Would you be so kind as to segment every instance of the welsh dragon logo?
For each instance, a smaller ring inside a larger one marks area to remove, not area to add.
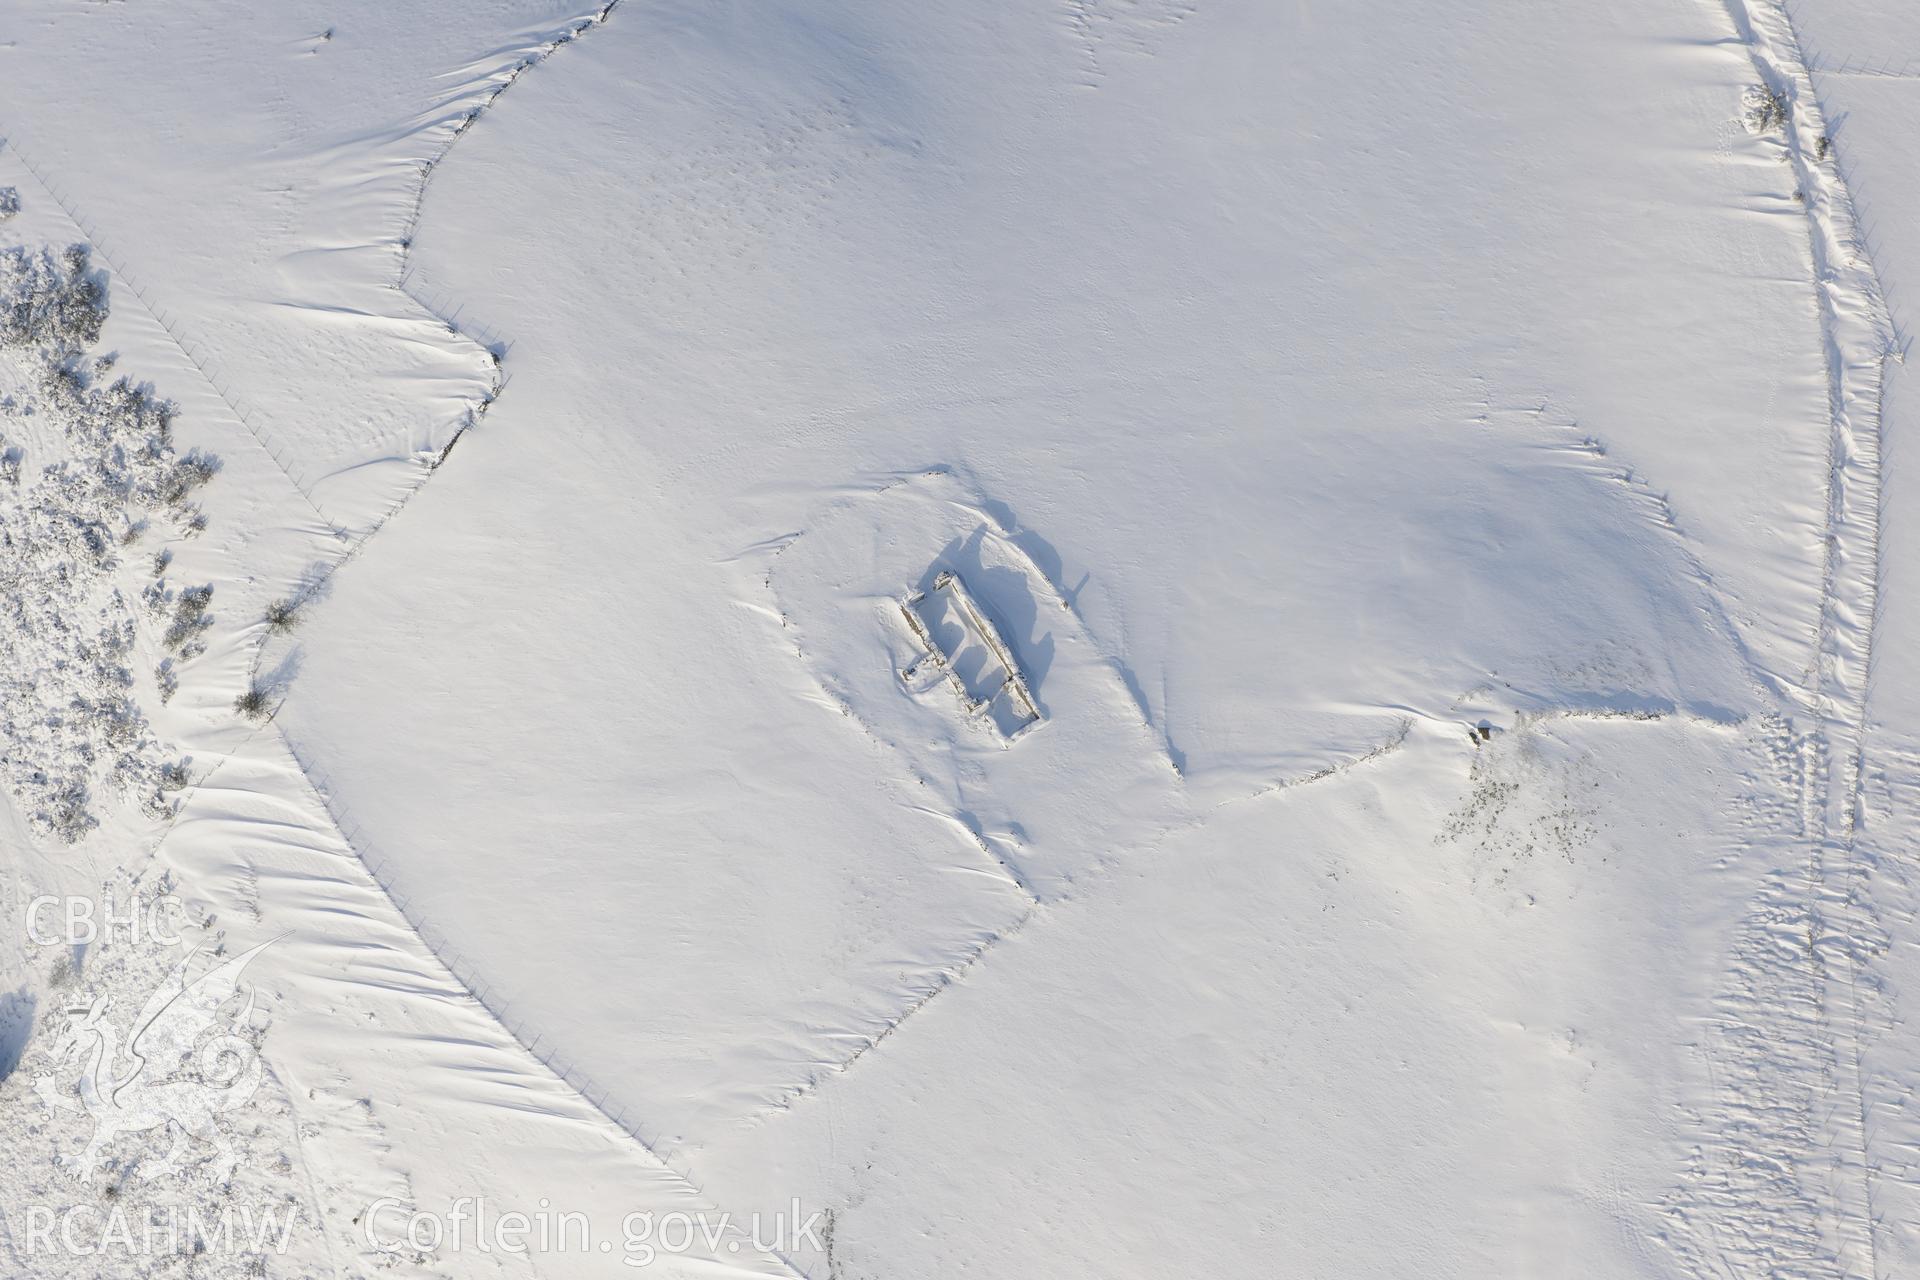
[[[263,1069],[255,1046],[241,1034],[254,1008],[250,989],[242,1008],[223,1019],[220,1011],[241,989],[241,973],[272,939],[216,965],[194,979],[188,975],[200,949],[185,954],[147,999],[125,1033],[106,1017],[106,997],[96,998],[88,1008],[68,1010],[68,1026],[53,1051],[57,1064],[78,1056],[82,1070],[77,1082],[64,1090],[50,1073],[36,1076],[33,1089],[50,1108],[91,1117],[94,1131],[71,1171],[75,1181],[90,1181],[118,1136],[161,1129],[172,1133],[169,1150],[159,1162],[142,1161],[138,1174],[149,1182],[186,1166],[190,1141],[211,1144],[218,1176],[229,1177],[239,1162],[233,1144],[214,1119],[245,1104],[260,1085]]]

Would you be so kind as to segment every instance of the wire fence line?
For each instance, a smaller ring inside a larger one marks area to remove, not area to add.
[[[319,501],[313,481],[298,467],[292,450],[278,441],[263,423],[266,415],[245,401],[220,375],[218,363],[127,267],[126,260],[43,166],[37,163],[11,133],[0,141],[78,230],[118,282],[124,284],[235,419],[267,455],[330,534],[343,543],[354,541],[352,533],[327,513]],[[428,317],[485,351],[493,366],[486,390],[471,399],[436,456],[443,459],[457,439],[473,426],[504,389],[507,379],[501,365],[512,344],[494,329],[464,316],[464,305],[419,282],[403,248],[401,269],[387,285]],[[408,486],[361,533],[359,542],[372,535],[409,500],[426,478],[425,474]],[[416,224],[426,187],[424,177],[408,213],[407,226]],[[424,171],[426,177],[465,128],[464,123]],[[501,85],[487,99],[488,106],[506,86]]]
[[[324,511],[310,483],[297,471],[288,451],[255,420],[260,416],[221,379],[214,363],[172,315],[159,305],[126,266],[121,256],[42,166],[35,163],[13,135],[0,141],[76,227],[115,278],[129,290],[244,429],[275,464],[322,525],[343,546],[340,554],[301,587],[302,595],[310,595],[363,550],[369,540],[411,500],[461,436],[479,422],[510,381],[498,354],[506,344],[489,330],[485,331],[492,368],[486,390],[470,400],[439,453],[429,460],[416,459],[417,472],[357,536]],[[390,287],[457,333],[464,333],[457,319],[448,318],[409,289],[410,281],[390,283]],[[260,657],[257,650],[253,666],[257,673]]]
[[[292,451],[282,446],[256,418],[263,418],[222,380],[213,361],[126,267],[124,259],[42,167],[36,164],[12,134],[0,139],[88,241],[116,278],[123,282],[233,416],[275,464],[325,529],[343,546],[340,554],[298,586],[297,599],[312,596],[411,500],[466,433],[478,424],[511,381],[502,361],[512,344],[490,327],[465,317],[463,305],[420,282],[411,262],[411,246],[433,174],[458,141],[520,76],[609,19],[621,0],[610,0],[592,13],[572,20],[555,36],[521,58],[494,84],[481,90],[480,102],[459,114],[442,145],[418,165],[419,176],[402,222],[399,263],[387,286],[424,314],[482,350],[492,364],[484,391],[468,399],[443,442],[430,457],[414,457],[418,470],[357,536],[324,511],[312,483],[295,465]],[[255,653],[252,673],[257,677],[265,639]]]
[[[1809,54],[1807,65],[1809,71],[1823,75],[1854,77],[1870,77],[1911,80],[1920,79],[1920,60],[1910,58],[1897,61],[1892,53],[1877,60],[1867,56],[1855,56],[1837,60],[1828,59],[1822,54]]]
[[[702,1199],[714,1204],[686,1165],[675,1160],[662,1146],[662,1139],[646,1129],[627,1105],[549,1042],[544,1031],[529,1026],[479,970],[440,929],[414,911],[411,898],[397,886],[387,861],[379,854],[344,801],[340,799],[329,777],[283,728],[277,733],[300,773],[303,783],[335,830],[348,856],[360,865],[371,882],[437,963],[527,1054],[587,1102],[596,1113]],[[784,1251],[767,1250],[799,1280],[807,1275]]]
[[[320,507],[310,484],[297,473],[285,450],[255,420],[255,414],[217,375],[201,347],[185,333],[177,321],[155,302],[140,281],[126,268],[125,261],[64,191],[20,144],[17,136],[8,135],[0,145],[9,150],[70,221],[85,236],[90,247],[107,266],[112,275],[124,284],[230,412],[274,463],[324,525],[338,537],[345,533]]]
[[[507,1000],[441,930],[414,910],[411,897],[398,887],[388,862],[381,856],[334,787],[328,775],[282,730],[279,735],[302,774],[305,784],[334,828],[347,852],[364,867],[370,880],[449,975],[538,1062],[588,1100],[601,1115],[642,1146],[672,1172],[694,1185],[689,1171],[674,1164],[659,1148],[659,1137],[646,1131],[632,1112],[582,1068],[547,1042],[544,1032],[531,1027],[510,1006]]]

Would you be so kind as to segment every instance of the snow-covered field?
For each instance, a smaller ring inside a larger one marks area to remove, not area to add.
[[[16,0],[0,16],[0,907],[0,1273],[34,1277],[682,1276],[1895,1277],[1920,1271],[1920,875],[1919,471],[1920,388],[1904,368],[1920,275],[1920,16],[1892,0],[1306,5],[1255,0],[479,2]]]

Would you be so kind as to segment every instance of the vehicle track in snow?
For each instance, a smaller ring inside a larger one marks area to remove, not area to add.
[[[1794,23],[1779,0],[1721,0],[1768,96],[1783,109],[1776,123],[1805,214],[1828,393],[1820,616],[1792,711],[1805,722],[1790,733],[1800,792],[1798,844],[1808,852],[1804,878],[1778,874],[1761,890],[1730,974],[1734,991],[1724,999],[1719,1042],[1731,1061],[1717,1064],[1713,1112],[1702,1120],[1719,1153],[1719,1190],[1693,1173],[1694,1207],[1704,1210],[1715,1245],[1689,1259],[1697,1267],[1777,1267],[1789,1248],[1796,1263],[1843,1277],[1877,1277],[1874,1179],[1860,1061],[1864,1033],[1860,975],[1884,934],[1860,891],[1866,868],[1858,848],[1867,707],[1880,574],[1882,404],[1886,361],[1899,358],[1896,334]],[[1747,1204],[1739,1169],[1776,1168],[1775,1179],[1798,1187],[1812,1211],[1831,1218],[1805,1239],[1780,1230],[1766,1204]],[[1791,948],[1775,944],[1789,930],[1804,942]]]

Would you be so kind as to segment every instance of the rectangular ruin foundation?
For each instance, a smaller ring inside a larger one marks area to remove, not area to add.
[[[1041,712],[1012,653],[985,610],[980,607],[955,573],[941,572],[926,591],[908,596],[900,610],[924,652],[899,674],[909,689],[920,693],[943,678],[955,692],[968,719],[986,721],[1009,742],[1044,722]]]

